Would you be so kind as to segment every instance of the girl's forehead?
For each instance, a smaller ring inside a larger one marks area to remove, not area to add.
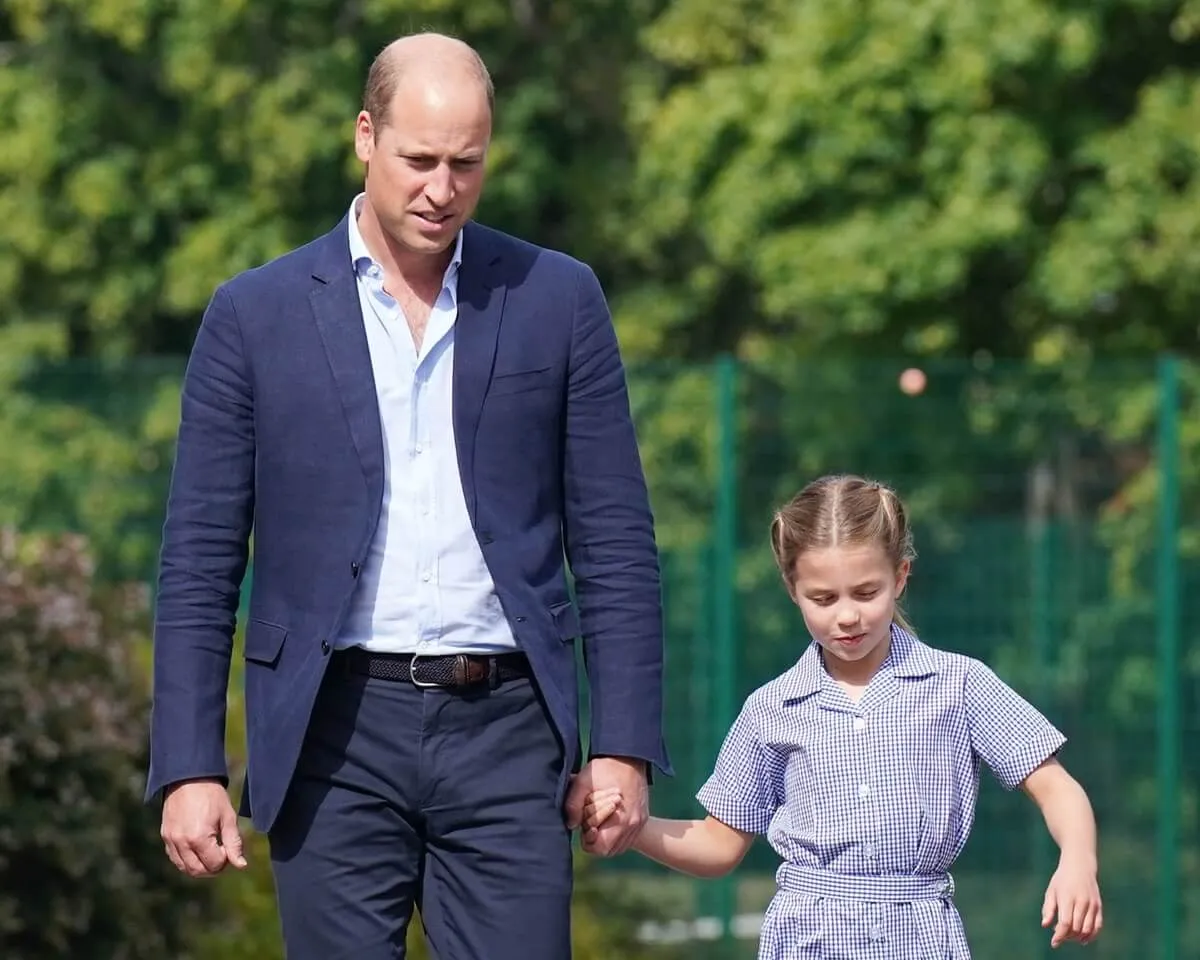
[[[856,581],[889,576],[892,572],[892,563],[882,546],[869,544],[843,545],[809,549],[801,552],[796,561],[796,575],[798,580],[809,581]]]

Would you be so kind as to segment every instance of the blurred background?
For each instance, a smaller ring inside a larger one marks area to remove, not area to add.
[[[281,956],[265,845],[251,837],[251,871],[206,883],[181,881],[161,851],[156,809],[144,807],[150,604],[184,361],[214,285],[336,225],[360,181],[351,131],[368,62],[389,39],[414,29],[444,29],[476,45],[493,71],[499,105],[481,221],[591,262],[609,294],[624,350],[662,550],[668,639],[668,739],[678,775],[657,781],[651,804],[660,815],[697,816],[694,797],[745,694],[792,663],[807,640],[772,567],[766,533],[773,508],[811,478],[831,470],[866,473],[896,486],[911,506],[919,554],[907,610],[927,642],[982,657],[1069,734],[1064,760],[1089,789],[1100,819],[1106,930],[1089,955],[1114,960],[1200,957],[1196,613],[1200,611],[1198,337],[1200,318],[1200,2],[1153,0],[0,0],[0,529],[0,956],[8,960],[270,960]],[[579,862],[576,959],[751,958],[776,859],[762,843],[731,879],[699,884],[634,858]],[[1048,957],[1038,910],[1057,855],[1031,803],[986,779],[977,824],[956,876],[969,939],[979,960]],[[229,753],[238,791],[243,750],[237,658],[229,698]]]

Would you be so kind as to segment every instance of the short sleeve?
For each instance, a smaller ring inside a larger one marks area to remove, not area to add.
[[[763,743],[760,730],[759,701],[752,697],[744,707],[725,739],[710,777],[698,792],[697,799],[711,816],[731,827],[748,833],[765,834],[780,804],[782,768],[782,761],[777,753]]]
[[[1043,762],[1056,754],[1066,742],[1066,738],[1034,707],[1001,680],[989,667],[978,661],[972,661],[967,672],[964,688],[964,704],[968,718],[972,748],[1006,789],[1016,789]]]

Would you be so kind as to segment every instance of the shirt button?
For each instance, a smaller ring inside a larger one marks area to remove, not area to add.
[[[869,843],[864,846],[864,852],[865,856],[869,859],[873,859],[875,856],[875,846]]]
[[[870,931],[870,936],[872,940],[879,941],[883,939],[883,931],[881,927],[877,925],[872,927]]]
[[[429,572],[425,572],[422,576],[422,580],[425,582],[429,582],[431,578],[431,574]]]
[[[856,717],[854,720],[854,730],[860,732],[866,729],[867,723],[866,719],[863,717]]]
[[[867,799],[870,794],[870,789],[869,785],[864,783],[859,786],[858,791],[859,797],[863,799]]]
[[[415,453],[419,454],[423,452],[423,447],[421,444],[417,444],[415,448]]]

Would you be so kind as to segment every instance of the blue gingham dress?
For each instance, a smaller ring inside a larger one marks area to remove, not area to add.
[[[742,831],[764,834],[784,861],[777,872],[777,891],[763,919],[758,960],[967,960],[970,955],[960,915],[954,905],[950,868],[963,849],[973,823],[982,760],[1006,788],[1013,789],[1066,742],[1064,736],[980,660],[930,648],[896,625],[888,658],[855,704],[826,672],[814,642],[791,670],[752,693],[726,738],[712,774],[697,795],[702,806],[715,818]]]

